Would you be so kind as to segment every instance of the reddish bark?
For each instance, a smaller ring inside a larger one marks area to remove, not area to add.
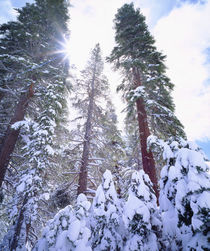
[[[87,167],[88,163],[89,149],[88,144],[89,146],[89,142],[87,142],[85,141],[84,143],[82,159],[82,163],[80,168],[80,172],[78,186],[77,194],[80,195],[78,194],[82,193],[86,194],[87,192]]]
[[[89,159],[90,149],[90,143],[91,135],[92,123],[93,111],[94,105],[95,85],[95,74],[96,68],[94,68],[93,77],[91,83],[91,93],[89,99],[88,111],[87,120],[86,124],[84,141],[82,159],[82,164],[81,164],[79,177],[77,194],[79,195],[81,193],[87,194],[87,181],[88,173],[87,168]]]
[[[150,132],[147,119],[147,114],[146,112],[144,103],[143,98],[138,98],[136,102],[137,107],[138,121],[139,129],[140,141],[142,158],[143,168],[144,170],[148,175],[153,184],[153,187],[158,201],[159,196],[158,185],[155,163],[153,155],[151,151],[147,151],[147,139],[149,135],[150,137]],[[141,77],[139,71],[135,69],[133,71],[135,79],[136,87],[138,87],[142,85],[141,81]]]
[[[29,90],[26,94],[21,95],[19,102],[16,107],[15,113],[8,126],[8,128],[6,132],[4,141],[1,149],[0,156],[0,187],[1,187],[5,176],[8,165],[10,161],[12,152],[13,152],[19,135],[20,129],[19,130],[15,130],[10,127],[15,123],[24,119],[25,112],[29,102],[29,100],[33,95],[33,84],[30,85]]]

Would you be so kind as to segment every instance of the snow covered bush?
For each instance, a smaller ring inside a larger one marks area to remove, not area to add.
[[[152,189],[152,184],[147,174],[145,174],[143,170],[135,171],[132,175],[131,182],[128,195],[128,198],[125,204],[123,218],[127,231],[127,241],[124,250],[128,251],[140,250],[145,251],[149,250],[158,251],[158,244],[157,235],[161,235],[161,226],[160,217],[158,214],[156,199],[153,188]]]
[[[89,244],[89,240],[91,235],[90,231],[86,225],[87,212],[90,207],[90,203],[84,194],[80,194],[77,199],[75,210],[71,207],[73,206],[68,206],[58,212],[53,219],[48,222],[43,232],[42,237],[37,243],[32,251],[68,251],[72,250],[77,251],[90,251],[92,250]]]
[[[92,205],[90,222],[92,234],[92,246],[93,250],[99,251],[106,250],[122,250],[123,240],[121,232],[122,228],[121,223],[121,219],[122,215],[121,214],[120,201],[118,200],[111,172],[107,169],[103,175],[102,184],[98,188]]]
[[[160,189],[160,208],[162,212],[163,222],[163,229],[166,239],[168,239],[168,250],[189,250],[193,251],[208,250],[210,240],[210,236],[208,232],[209,228],[210,206],[210,179],[206,162],[202,153],[194,143],[186,141],[182,139],[175,141],[171,140],[167,142],[160,140],[153,136],[152,136],[147,140],[151,146],[158,147],[158,146],[162,149],[163,157],[166,163],[161,172]]]

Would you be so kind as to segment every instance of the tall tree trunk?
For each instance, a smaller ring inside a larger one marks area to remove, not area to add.
[[[147,114],[146,112],[144,103],[143,98],[138,98],[136,102],[137,107],[138,121],[139,129],[140,141],[142,158],[143,168],[145,172],[149,175],[149,177],[153,184],[153,187],[158,201],[159,196],[158,185],[155,163],[152,152],[151,151],[147,151],[147,139],[149,135],[150,137],[150,132],[147,119]],[[135,83],[137,87],[141,86],[141,76],[138,69],[133,69]]]
[[[78,186],[77,194],[83,193],[86,194],[87,192],[87,181],[88,171],[87,169],[89,156],[90,150],[91,131],[92,127],[92,121],[94,104],[95,86],[95,79],[96,65],[95,65],[93,73],[93,77],[91,83],[91,90],[90,99],[88,107],[88,112],[86,125],[85,129],[85,133],[82,158],[82,163],[80,169],[79,179]]]
[[[10,161],[12,152],[13,152],[19,135],[20,129],[16,130],[12,129],[11,126],[15,123],[24,119],[25,112],[29,102],[29,100],[33,95],[33,84],[30,85],[29,90],[26,94],[21,95],[19,102],[16,107],[15,113],[8,126],[8,128],[6,132],[4,141],[1,149],[0,156],[0,187],[1,187],[5,176],[8,165]]]

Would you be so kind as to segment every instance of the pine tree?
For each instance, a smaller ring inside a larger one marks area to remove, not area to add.
[[[84,143],[82,157],[80,171],[79,179],[78,194],[87,192],[87,180],[88,172],[87,168],[88,164],[88,160],[90,155],[90,144],[92,128],[93,120],[94,103],[95,96],[97,95],[96,88],[96,87],[98,83],[98,79],[101,74],[102,68],[102,64],[99,45],[97,44],[95,48],[92,53],[91,60],[92,62],[83,74],[84,74],[84,77],[88,77],[89,73],[90,74],[90,78],[88,78],[89,97],[88,108],[87,118],[85,128]]]
[[[159,147],[162,151],[163,157],[166,163],[161,172],[160,191],[160,208],[163,214],[163,232],[168,243],[168,250],[208,250],[209,242],[209,222],[208,224],[209,218],[210,206],[209,202],[210,196],[208,167],[206,163],[203,155],[199,148],[194,143],[181,139],[178,141],[169,140],[167,143],[152,136],[149,141],[153,147]]]
[[[145,23],[145,17],[141,14],[139,9],[135,10],[133,4],[130,4],[126,4],[119,9],[114,19],[116,35],[115,36],[116,45],[112,51],[109,61],[114,63],[116,69],[120,69],[124,79],[121,85],[118,86],[118,90],[123,90],[124,96],[128,103],[128,113],[136,112],[138,121],[143,167],[153,183],[157,198],[158,197],[157,178],[155,172],[155,162],[151,151],[147,152],[147,138],[150,134],[151,130],[162,137],[184,135],[183,127],[174,114],[174,105],[170,93],[173,89],[173,85],[165,75],[165,70],[166,68],[163,62],[165,57],[160,53],[159,53],[154,45],[154,38],[151,36]],[[133,108],[135,104],[137,108]]]
[[[105,170],[107,171],[103,174],[102,183],[98,188],[95,195],[92,206],[90,214],[91,214],[90,222],[92,235],[91,237],[93,250],[122,250],[123,241],[122,234],[120,229],[121,221],[121,213],[120,202],[117,195],[114,185],[113,179],[110,170]]]
[[[113,105],[110,99],[110,94],[107,77],[103,75],[103,62],[100,47],[98,43],[91,53],[91,57],[87,64],[86,68],[81,73],[80,78],[77,78],[74,87],[73,85],[74,91],[71,96],[71,109],[75,109],[75,119],[71,123],[71,138],[72,140],[69,145],[69,152],[72,160],[75,160],[71,171],[79,174],[79,185],[77,193],[83,192],[91,194],[97,187],[100,182],[103,172],[107,169],[114,169],[120,157],[124,155],[123,144],[120,133],[116,126],[117,120]]]
[[[12,191],[11,202],[7,204],[11,207],[10,221],[11,227],[4,239],[3,245],[13,250],[25,248],[33,243],[40,228],[48,216],[39,209],[43,207],[44,194],[49,191],[50,186],[47,182],[50,175],[50,171],[54,165],[55,146],[54,144],[57,130],[61,127],[66,109],[65,106],[65,96],[67,85],[65,79],[68,73],[67,68],[68,64],[67,61],[62,61],[64,54],[54,54],[62,49],[59,42],[67,33],[67,26],[68,14],[66,2],[62,0],[56,1],[47,0],[43,1],[38,0],[33,4],[28,4],[23,8],[18,10],[18,21],[2,25],[0,29],[2,36],[0,43],[5,45],[0,51],[3,65],[0,71],[2,83],[1,96],[1,104],[0,109],[5,110],[3,114],[5,121],[10,119],[13,110],[21,93],[27,91],[32,82],[34,85],[34,97],[30,103],[25,115],[25,119],[12,125],[13,129],[20,130],[20,136],[15,148],[5,180],[17,187],[17,191]],[[7,101],[12,105],[8,109],[4,109]],[[39,222],[39,215],[42,215],[42,223]],[[1,132],[4,137],[5,128],[2,128]]]
[[[161,227],[160,216],[158,216],[158,212],[157,207],[155,194],[150,181],[148,175],[145,174],[143,170],[135,171],[132,175],[130,187],[128,194],[128,198],[125,203],[123,216],[127,232],[126,236],[127,240],[124,250],[140,250],[144,251],[148,250],[160,250],[158,239],[161,235]]]

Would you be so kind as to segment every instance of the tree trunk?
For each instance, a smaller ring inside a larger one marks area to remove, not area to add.
[[[29,90],[26,94],[21,95],[19,102],[16,107],[15,113],[8,126],[3,144],[1,149],[0,156],[0,187],[1,187],[5,176],[8,165],[10,161],[12,152],[13,152],[19,135],[20,129],[16,130],[12,129],[11,126],[15,123],[24,119],[25,112],[29,102],[29,100],[33,95],[33,84],[30,85]]]
[[[85,133],[82,158],[82,163],[80,169],[79,179],[78,186],[77,194],[83,193],[86,194],[87,192],[87,181],[88,171],[87,169],[89,156],[90,150],[91,131],[92,127],[92,121],[94,104],[95,86],[95,80],[96,64],[93,73],[93,77],[91,83],[91,91],[89,103],[88,108],[87,123],[86,121]]]
[[[28,199],[28,195],[26,194],[24,198],[24,200],[21,208],[20,209],[19,215],[15,226],[13,237],[11,241],[10,251],[15,251],[18,246],[18,242],[21,241],[21,244],[25,246],[26,242],[27,242],[28,234],[28,230],[30,226],[30,224],[25,222],[25,216],[24,216],[26,208],[25,207],[27,203]],[[21,229],[22,230],[26,232],[22,235],[21,234]],[[20,239],[20,234],[21,236],[21,238]],[[22,225],[25,224],[25,226]],[[24,227],[25,229],[22,228]],[[23,237],[24,235],[24,239]]]
[[[145,172],[149,175],[149,177],[153,184],[153,187],[158,201],[159,196],[158,185],[158,184],[155,166],[155,162],[151,150],[147,151],[147,139],[149,135],[150,137],[150,132],[147,119],[147,116],[144,103],[143,98],[138,98],[136,102],[137,107],[138,121],[139,129],[140,141],[142,158],[143,168]],[[142,86],[141,81],[141,77],[139,72],[137,69],[133,69],[136,87]]]

